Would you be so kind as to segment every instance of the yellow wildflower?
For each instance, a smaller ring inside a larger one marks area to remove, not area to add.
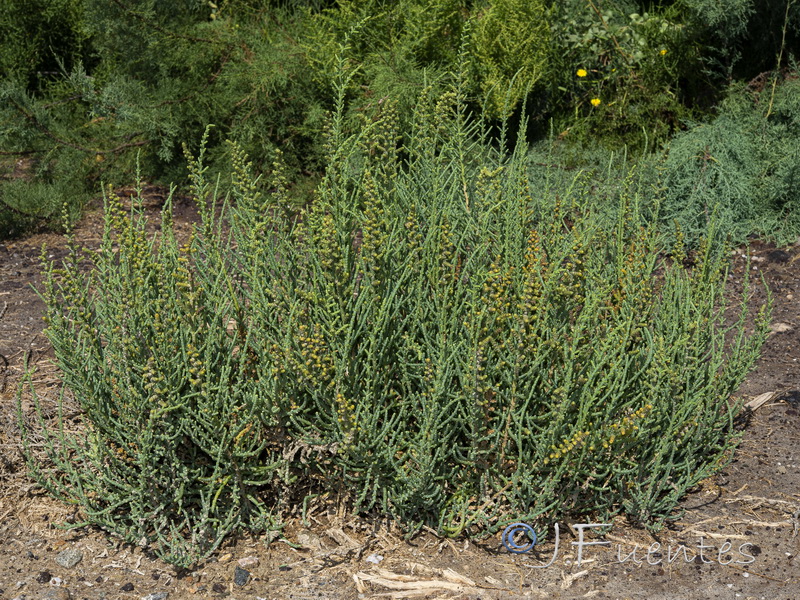
[[[661,49],[660,51],[660,55],[663,56],[667,53],[667,49]]]
[[[587,75],[587,71],[581,68],[577,70],[577,76],[580,77],[586,77]]]
[[[595,107],[599,106],[601,104],[601,100],[598,98],[592,98],[590,101],[591,104]]]

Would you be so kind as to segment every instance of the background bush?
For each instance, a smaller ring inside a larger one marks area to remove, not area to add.
[[[44,291],[49,334],[66,387],[83,410],[86,435],[66,434],[62,423],[19,414],[32,473],[48,491],[80,507],[85,523],[96,523],[180,565],[190,565],[214,550],[229,531],[276,529],[282,508],[327,491],[347,500],[353,510],[391,515],[412,531],[426,523],[447,536],[489,534],[518,519],[543,524],[567,517],[609,518],[619,513],[657,530],[686,491],[726,463],[738,438],[733,421],[741,405],[730,397],[754,363],[767,332],[768,306],[759,310],[753,334],[746,334],[748,289],[736,304],[739,316],[732,328],[725,325],[726,248],[711,229],[699,249],[694,269],[685,269],[681,241],[672,248],[673,262],[662,260],[655,226],[640,227],[636,193],[624,186],[615,197],[619,208],[612,228],[601,226],[577,182],[564,197],[530,183],[526,145],[505,156],[487,143],[466,109],[466,85],[437,97],[425,92],[414,110],[412,134],[401,148],[397,110],[387,101],[351,136],[345,128],[345,97],[349,81],[342,77],[327,145],[327,169],[314,203],[295,218],[288,205],[285,169],[278,156],[264,196],[239,146],[232,144],[231,196],[219,221],[202,157],[188,164],[202,220],[186,243],[177,241],[166,209],[160,235],[149,238],[137,207],[125,212],[112,194],[108,199],[104,241],[99,252],[86,254],[77,247],[62,266],[49,265]],[[41,440],[52,469],[32,457],[29,443]]]
[[[675,137],[669,145],[669,153],[665,163],[665,187],[664,218],[669,222],[677,220],[686,232],[695,238],[703,231],[715,209],[725,229],[737,240],[743,240],[749,233],[776,240],[780,243],[791,243],[797,239],[800,171],[800,81],[793,75],[780,85],[758,88],[742,86],[732,92],[721,105],[720,114],[709,123],[697,123]]]
[[[299,204],[309,201],[307,191],[325,170],[323,140],[324,113],[332,108],[333,58],[347,38],[350,64],[357,69],[348,91],[348,127],[353,131],[382,101],[396,102],[400,135],[409,136],[416,96],[429,84],[443,92],[452,71],[461,71],[471,108],[500,126],[500,117],[529,118],[528,141],[556,136],[577,148],[628,149],[630,157],[657,150],[690,123],[708,122],[715,115],[732,82],[770,86],[783,78],[797,49],[800,6],[784,0],[719,2],[708,0],[643,1],[633,0],[566,0],[562,2],[506,0],[384,0],[302,1],[230,0],[214,4],[192,0],[164,3],[153,0],[37,0],[38,11],[28,10],[29,3],[7,2],[0,11],[0,64],[4,76],[0,88],[0,156],[33,158],[30,193],[18,184],[6,194],[0,181],[0,205],[11,230],[22,232],[21,223],[47,222],[48,211],[41,212],[43,186],[56,186],[71,212],[78,212],[88,193],[96,191],[100,179],[114,184],[130,180],[137,160],[145,178],[152,182],[186,181],[181,145],[213,122],[216,126],[209,139],[207,161],[212,169],[223,169],[226,138],[236,139],[253,160],[257,173],[267,170],[274,148],[281,148],[288,167],[289,190]],[[53,173],[77,174],[73,178],[56,184]]]

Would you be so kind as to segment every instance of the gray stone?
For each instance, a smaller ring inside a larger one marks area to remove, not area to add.
[[[167,600],[168,596],[169,596],[168,592],[161,592],[157,593],[152,593],[142,597],[141,600]]]
[[[71,600],[72,596],[70,592],[67,588],[52,588],[47,591],[41,596],[41,600]]]
[[[69,569],[74,567],[82,560],[83,556],[81,551],[73,548],[67,548],[58,554],[55,559],[58,564],[63,567]]]
[[[243,569],[237,565],[235,569],[234,576],[234,583],[238,586],[243,586],[247,584],[250,578],[250,574],[247,570]]]

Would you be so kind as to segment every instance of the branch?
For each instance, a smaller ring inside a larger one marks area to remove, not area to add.
[[[112,0],[112,2],[133,17],[139,20],[146,25],[168,37],[179,39],[183,39],[189,41],[215,44],[220,42],[216,40],[181,35],[164,29],[158,25],[151,19],[149,19],[143,15],[137,13],[128,7],[120,0]]]
[[[130,142],[122,144],[110,150],[92,149],[60,138],[37,120],[35,116],[27,111],[24,107],[11,98],[10,100],[21,114],[46,136],[54,141],[58,144],[69,147],[88,153],[98,154],[102,155],[107,154],[113,154],[130,147],[136,147],[145,145],[151,143],[151,140],[143,140],[135,142]],[[134,137],[142,134],[137,132],[129,137]],[[25,151],[25,153],[33,153],[37,151]],[[11,154],[19,154],[17,153],[8,153]]]
[[[592,0],[587,0],[591,7],[598,16],[603,26],[609,34],[611,38],[614,43],[616,49],[620,54],[624,58],[629,61],[632,59],[632,56],[628,54],[623,50],[615,36],[611,31],[609,26],[602,14]]]

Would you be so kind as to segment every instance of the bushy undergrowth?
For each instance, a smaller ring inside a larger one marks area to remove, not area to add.
[[[552,121],[567,141],[580,148],[597,146],[653,150],[683,127],[685,120],[709,118],[732,79],[746,81],[762,72],[785,68],[796,45],[800,5],[782,0],[761,3],[739,0],[722,5],[714,0],[686,0],[654,3],[641,0],[398,0],[310,0],[306,1],[230,0],[223,2],[135,0],[36,0],[33,4],[14,0],[0,7],[0,155],[35,158],[42,170],[73,174],[59,183],[39,176],[29,190],[0,188],[0,220],[17,233],[32,222],[53,222],[39,208],[44,194],[57,189],[74,210],[100,179],[117,184],[131,179],[137,159],[145,179],[152,183],[186,180],[181,144],[213,122],[217,127],[209,142],[207,161],[213,170],[224,164],[224,139],[236,139],[254,160],[256,171],[263,172],[275,147],[283,150],[292,192],[299,204],[308,201],[304,190],[324,173],[323,126],[335,78],[332,59],[345,38],[351,42],[350,64],[358,70],[349,90],[348,124],[355,125],[385,100],[397,101],[400,133],[408,135],[418,92],[433,80],[444,89],[462,47],[470,57],[465,75],[472,108],[484,110],[486,118],[518,117],[525,100],[532,120],[529,134],[542,135]]]
[[[702,246],[693,269],[684,268],[679,243],[669,264],[659,257],[655,228],[638,225],[636,196],[623,188],[617,196],[619,216],[612,228],[601,228],[575,189],[555,199],[528,181],[526,149],[520,144],[510,156],[498,155],[468,122],[462,89],[418,102],[409,143],[398,148],[397,116],[388,102],[355,136],[342,131],[346,82],[341,82],[328,142],[328,168],[314,204],[298,216],[287,207],[286,179],[278,156],[269,195],[262,195],[241,150],[232,145],[231,198],[219,209],[201,157],[191,160],[191,177],[203,220],[187,242],[177,241],[166,206],[160,234],[149,237],[137,204],[128,211],[109,193],[102,246],[96,253],[74,249],[62,266],[48,265],[45,288],[47,329],[67,390],[83,408],[84,433],[66,434],[61,417],[52,422],[19,412],[32,474],[50,493],[78,506],[84,522],[97,524],[180,565],[191,564],[214,550],[229,531],[275,529],[286,506],[325,492],[346,501],[353,511],[389,514],[412,531],[426,523],[445,535],[483,535],[519,518],[541,524],[569,516],[608,518],[618,513],[657,529],[687,490],[725,464],[738,438],[733,422],[741,404],[731,396],[755,360],[765,338],[768,308],[760,309],[753,334],[746,334],[747,289],[731,329],[724,325],[725,249],[711,241]],[[32,435],[42,443],[49,465],[32,457]]]
[[[721,224],[729,235],[740,242],[752,234],[784,244],[794,242],[800,229],[800,81],[795,73],[779,84],[758,89],[742,86],[732,92],[722,105],[719,116],[710,122],[694,124],[672,140],[664,167],[664,219],[670,222],[676,219],[695,240],[706,227],[712,213],[716,210]]]

